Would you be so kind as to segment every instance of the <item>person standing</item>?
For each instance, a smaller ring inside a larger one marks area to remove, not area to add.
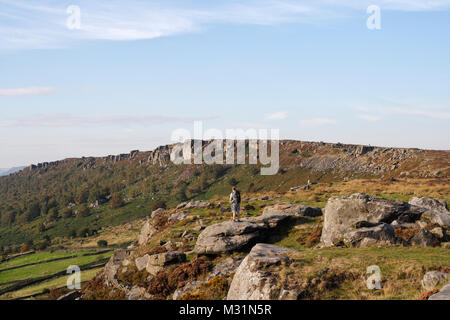
[[[241,196],[239,191],[234,187],[233,187],[231,192],[230,197],[231,208],[233,216],[232,220],[234,221],[239,221],[240,214],[240,210]],[[237,216],[237,220],[236,219]]]

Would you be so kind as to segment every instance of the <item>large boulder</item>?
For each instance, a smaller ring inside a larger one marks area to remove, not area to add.
[[[230,286],[227,296],[227,300],[274,300],[288,297],[295,298],[285,293],[278,282],[277,277],[266,270],[267,268],[279,265],[283,263],[287,263],[289,259],[285,254],[294,250],[267,244],[258,244],[253,247],[251,251],[242,262],[238,268]]]
[[[324,224],[322,232],[321,241],[325,246],[332,246],[342,242],[346,236],[348,237],[350,232],[356,229],[357,225],[363,223],[373,224],[371,231],[362,230],[372,235],[379,235],[378,231],[381,229],[376,226],[382,223],[390,223],[401,218],[402,221],[411,220],[411,222],[420,217],[421,211],[412,208],[409,204],[399,201],[385,199],[372,197],[364,194],[353,194],[349,196],[331,197],[328,201],[324,211]],[[390,233],[386,226],[383,231]]]
[[[420,229],[420,230],[417,234],[412,237],[410,241],[411,245],[424,247],[428,247],[435,246],[439,244],[439,240],[429,231],[425,229]]]
[[[421,282],[422,286],[425,290],[432,290],[441,284],[445,283],[449,278],[450,280],[450,274],[448,273],[436,271],[428,271],[424,276]]]
[[[422,215],[421,219],[431,224],[437,224],[443,227],[450,227],[450,212],[448,211],[447,202],[430,198],[422,197],[414,197],[410,199],[409,204],[425,209],[426,209]]]
[[[276,203],[278,204],[271,205],[264,208],[263,213],[264,214],[286,213],[287,214],[297,216],[301,216],[316,217],[322,215],[322,211],[320,208],[312,207],[301,205],[289,203]]]
[[[255,242],[260,239],[268,228],[265,224],[252,221],[242,221],[238,222],[228,221],[219,224],[211,225],[201,232],[197,240],[194,251],[198,254],[216,254],[234,251],[240,249],[253,242]]]
[[[428,300],[450,300],[450,284],[447,284],[437,293],[431,296],[430,296]]]

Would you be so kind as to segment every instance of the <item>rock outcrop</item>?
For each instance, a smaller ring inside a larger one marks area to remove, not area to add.
[[[279,203],[277,204],[271,205],[264,208],[263,213],[264,215],[279,213],[283,213],[298,216],[316,217],[322,215],[322,210],[319,208],[312,207],[301,205],[289,203]]]
[[[450,226],[450,213],[448,210],[447,203],[444,201],[423,197],[413,197],[409,202],[409,204],[425,209],[425,210],[421,217],[421,220],[427,223],[440,225],[438,226],[449,228]]]
[[[326,246],[333,246],[344,243],[353,246],[367,245],[368,243],[403,244],[407,245],[412,244],[420,246],[430,246],[435,245],[445,238],[443,230],[440,238],[435,236],[430,232],[424,229],[428,224],[422,220],[428,215],[447,214],[442,211],[435,211],[428,209],[437,207],[443,209],[443,203],[432,199],[427,199],[430,201],[414,201],[407,203],[401,201],[372,197],[362,194],[354,194],[349,196],[335,197],[330,198],[324,210],[324,224],[321,237],[321,242]],[[409,242],[395,236],[395,229],[415,229],[419,230]],[[427,207],[419,206],[417,204],[429,206]],[[435,233],[439,233],[436,228]]]
[[[276,300],[286,297],[293,298],[293,295],[287,295],[278,284],[277,278],[272,274],[266,271],[265,268],[274,266],[289,262],[289,258],[284,254],[295,250],[267,244],[258,244],[253,247],[251,251],[239,266],[233,279],[228,292],[227,300]]]
[[[269,227],[263,223],[258,223],[254,221],[242,221],[238,222],[228,221],[222,223],[216,224],[208,227],[200,233],[199,237],[198,237],[194,251],[198,254],[217,254],[229,252],[240,249],[261,239]]]

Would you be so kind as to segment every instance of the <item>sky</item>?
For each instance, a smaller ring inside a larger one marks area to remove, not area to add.
[[[450,149],[450,0],[340,0],[215,0],[159,0],[155,1],[79,0],[0,0],[0,169],[82,156],[103,156],[128,152],[135,149],[144,150],[171,143],[171,134],[176,129],[194,130],[194,121],[202,121],[205,129],[280,129],[280,138],[289,139],[431,149]],[[372,5],[379,6],[379,29],[368,28],[367,22],[372,20],[374,11],[367,10]]]

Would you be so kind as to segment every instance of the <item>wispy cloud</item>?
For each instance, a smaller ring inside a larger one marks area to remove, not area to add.
[[[153,116],[139,116],[121,115],[99,116],[76,116],[68,114],[48,114],[33,116],[17,119],[0,121],[0,127],[59,127],[94,126],[116,126],[139,125],[175,123],[189,123],[199,119],[183,117]]]
[[[401,115],[418,116],[431,118],[436,119],[450,119],[450,111],[442,110],[438,110],[430,108],[427,109],[414,107],[410,108],[400,107],[385,107],[380,110],[386,114],[395,115]]]
[[[89,40],[129,40],[150,39],[186,33],[198,32],[213,24],[244,24],[273,25],[290,22],[309,23],[339,17],[348,16],[348,12],[360,11],[364,12],[369,5],[373,4],[373,0],[270,0],[210,1],[187,2],[182,0],[162,1],[152,1],[130,0],[126,2],[115,0],[79,0],[75,2],[81,9],[81,30],[67,30],[66,23],[68,16],[66,9],[70,3],[66,1],[45,0],[0,0],[0,49],[58,48],[67,46],[74,41]],[[378,0],[377,4],[385,10],[420,11],[449,9],[450,0]]]
[[[360,114],[358,115],[357,116],[357,117],[363,120],[370,121],[377,121],[381,119],[381,117],[369,114]]]
[[[276,113],[269,114],[266,116],[266,120],[281,120],[286,119],[288,115],[287,112],[274,112]]]
[[[0,88],[0,96],[16,97],[19,96],[33,96],[46,94],[50,94],[54,92],[55,92],[55,88],[49,87],[29,87],[25,88]]]
[[[299,122],[303,125],[308,126],[316,126],[329,125],[333,125],[337,123],[338,122],[334,119],[324,118],[314,118],[312,119],[308,119],[302,120]]]

